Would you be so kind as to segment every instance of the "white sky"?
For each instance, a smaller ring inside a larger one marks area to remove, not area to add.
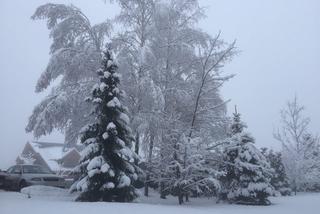
[[[314,0],[200,0],[202,6],[209,6],[206,19],[201,22],[201,27],[214,36],[221,29],[223,39],[231,42],[236,39],[238,48],[242,51],[232,62],[225,67],[226,73],[233,73],[238,75],[225,85],[222,92],[225,99],[232,99],[229,108],[231,112],[235,103],[249,127],[249,131],[255,136],[258,146],[279,147],[278,143],[272,138],[273,128],[276,128],[279,120],[279,112],[287,100],[297,94],[301,103],[306,106],[306,114],[312,118],[311,130],[318,134],[320,125],[320,84],[320,62],[319,58],[320,44],[319,40],[320,36],[320,1]],[[32,136],[25,134],[24,129],[28,118],[34,107],[45,94],[34,94],[34,88],[38,78],[48,62],[50,42],[45,21],[31,21],[30,17],[38,6],[49,1],[46,0],[34,0],[30,1],[18,0],[0,0],[0,7],[0,138],[0,169],[6,168],[13,163],[15,158],[27,140],[32,140]],[[55,0],[50,2],[72,3],[82,9],[95,24],[115,15],[118,10],[114,5],[104,4],[102,0]],[[42,139],[62,142],[63,138],[57,134]]]

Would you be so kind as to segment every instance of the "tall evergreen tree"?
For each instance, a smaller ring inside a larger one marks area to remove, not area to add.
[[[231,129],[232,134],[224,151],[224,163],[225,175],[221,178],[226,195],[227,200],[233,203],[245,204],[264,205],[270,204],[267,198],[273,193],[273,188],[270,183],[271,173],[271,169],[269,164],[266,159],[258,149],[254,146],[255,140],[249,133],[244,132],[245,125],[241,121],[239,113],[235,112]]]
[[[97,72],[100,79],[100,84],[95,86],[93,90],[93,96],[88,100],[94,103],[96,107],[94,113],[97,122],[87,126],[83,129],[81,141],[86,147],[82,153],[82,157],[78,168],[82,175],[78,182],[73,185],[72,190],[77,190],[82,192],[77,199],[79,201],[107,201],[128,202],[133,200],[137,195],[133,183],[137,178],[137,174],[140,169],[133,163],[138,157],[131,149],[133,140],[129,126],[129,118],[126,113],[126,108],[121,104],[120,99],[123,93],[118,87],[121,78],[117,72],[117,66],[114,62],[109,51],[103,53],[102,66]]]

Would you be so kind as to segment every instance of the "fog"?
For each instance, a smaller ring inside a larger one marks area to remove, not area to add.
[[[221,37],[230,42],[237,40],[237,46],[241,52],[224,69],[226,73],[237,75],[222,88],[222,94],[225,99],[232,99],[228,106],[230,115],[236,104],[251,132],[256,139],[259,147],[263,146],[279,148],[279,144],[272,137],[273,130],[279,126],[279,112],[287,100],[292,98],[296,93],[300,103],[306,106],[306,113],[311,119],[311,130],[315,133],[319,132],[320,120],[319,82],[320,78],[319,70],[320,32],[320,3],[316,0],[303,1],[291,0],[275,0],[265,1],[245,0],[241,1],[233,0],[201,0],[201,4],[207,7],[207,17],[201,23],[201,27],[213,35],[221,31]],[[33,139],[32,135],[24,133],[28,118],[34,107],[46,93],[35,94],[35,83],[48,62],[50,41],[46,27],[46,23],[42,21],[32,21],[30,17],[38,6],[48,2],[47,0],[20,1],[16,0],[0,0],[0,101],[0,161],[0,169],[5,168],[12,164],[26,142]],[[68,4],[72,3],[82,9],[94,24],[114,16],[118,10],[116,6],[104,3],[100,0],[93,1],[79,0],[75,1],[50,1]],[[62,142],[64,137],[60,134],[55,133],[40,140]]]

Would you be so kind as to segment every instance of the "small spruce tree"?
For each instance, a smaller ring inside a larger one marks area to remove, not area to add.
[[[133,183],[136,180],[139,169],[134,162],[138,157],[131,149],[133,140],[129,126],[129,118],[126,113],[126,108],[121,104],[120,99],[123,93],[118,87],[120,80],[119,74],[117,72],[117,66],[114,62],[109,51],[103,52],[102,66],[97,72],[100,79],[100,84],[96,85],[93,90],[93,96],[87,100],[93,102],[96,107],[93,113],[96,117],[96,123],[89,125],[82,130],[81,142],[87,147],[83,151],[79,166],[77,167],[81,175],[79,181],[74,184],[71,189],[81,191],[80,195],[76,201],[105,201],[128,202],[133,200],[137,195]]]
[[[282,162],[282,156],[281,152],[276,152],[271,149],[269,150],[266,148],[262,148],[261,151],[264,156],[265,156],[274,172],[271,178],[270,182],[277,192],[283,196],[291,195],[292,191],[290,187],[289,179],[288,178],[286,174],[284,166]]]
[[[225,173],[221,178],[225,195],[225,199],[232,203],[259,205],[266,205],[270,204],[268,198],[273,192],[273,188],[270,184],[271,173],[272,171],[269,164],[266,159],[258,149],[254,145],[255,141],[249,133],[244,132],[245,124],[241,121],[239,113],[234,112],[233,122],[231,126],[231,137],[228,139],[228,143],[224,151],[223,162]]]

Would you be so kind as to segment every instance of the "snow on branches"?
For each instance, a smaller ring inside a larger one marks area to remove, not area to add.
[[[264,155],[254,146],[254,140],[249,133],[247,133],[243,130],[245,126],[240,119],[240,114],[236,112],[234,115],[233,122],[231,126],[232,133],[224,150],[223,165],[224,175],[220,178],[222,182],[223,188],[221,192],[221,199],[227,200],[234,203],[262,205],[269,205],[270,203],[267,198],[274,193],[274,188],[270,185],[270,180],[272,176],[272,170]]]
[[[91,99],[95,106],[94,114],[98,121],[92,125],[86,126],[82,135],[81,141],[86,147],[82,153],[80,168],[81,177],[76,185],[74,185],[74,189],[80,190],[81,193],[77,200],[82,201],[112,201],[125,202],[132,201],[137,195],[136,191],[132,184],[138,177],[137,175],[140,171],[138,167],[134,164],[134,160],[138,158],[131,149],[132,143],[131,130],[129,127],[129,120],[125,117],[126,113],[125,109],[120,101],[120,93],[113,91],[119,86],[120,80],[118,75],[116,75],[117,67],[112,61],[111,53],[108,51],[103,53],[102,68],[97,71],[101,82],[107,86],[102,90],[98,86],[93,92],[93,99]],[[102,101],[94,102],[98,97]],[[105,73],[110,73],[106,78]]]
[[[46,98],[37,105],[29,119],[26,129],[27,132],[33,132],[35,137],[39,137],[49,134],[55,129],[61,131],[65,134],[65,143],[75,145],[77,141],[80,129],[92,119],[89,112],[92,106],[84,101],[82,97],[87,97],[91,92],[92,87],[98,80],[94,71],[98,69],[100,62],[100,53],[105,41],[106,37],[110,35],[111,25],[108,21],[92,26],[87,18],[79,9],[72,5],[54,4],[48,3],[37,8],[34,14],[31,18],[34,20],[42,19],[47,20],[47,26],[50,31],[50,36],[53,40],[50,50],[51,57],[46,68],[43,72],[38,80],[36,87],[36,92],[40,93],[48,88],[54,80],[60,77],[58,84],[56,85]]]

